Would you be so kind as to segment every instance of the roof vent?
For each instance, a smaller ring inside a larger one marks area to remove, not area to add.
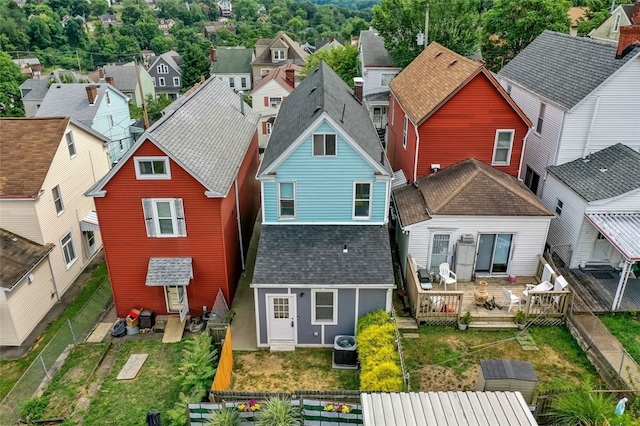
[[[457,59],[453,59],[450,63],[449,66],[453,66],[456,62],[457,64]]]
[[[56,88],[59,89],[61,88],[61,85],[57,85]]]
[[[605,172],[609,169],[605,168],[600,168],[599,171],[604,173]]]
[[[315,86],[311,89],[310,93],[313,93],[317,88],[317,86]]]
[[[320,106],[318,106],[314,109],[313,114],[314,114],[318,112],[320,110],[321,110],[322,107]]]
[[[437,52],[435,56],[436,57],[438,57],[444,52],[441,50]]]
[[[348,253],[348,248],[346,244],[343,246],[343,253],[346,253],[344,254]]]

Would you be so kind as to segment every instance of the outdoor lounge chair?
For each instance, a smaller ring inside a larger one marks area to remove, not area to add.
[[[542,281],[542,282],[536,285],[532,284],[526,284],[526,288],[523,292],[523,293],[525,300],[528,296],[529,292],[533,291],[534,292],[541,292],[550,291],[553,289],[554,285],[548,281]]]
[[[510,303],[509,304],[508,312],[510,312],[514,304],[518,304],[519,309],[521,309],[521,300],[519,296],[513,295],[512,291],[504,287],[501,287],[502,292],[503,296],[503,300],[502,304],[505,305],[506,303]]]

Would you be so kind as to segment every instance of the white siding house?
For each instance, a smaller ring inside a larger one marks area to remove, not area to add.
[[[498,73],[498,80],[533,123],[534,130],[527,139],[524,157],[523,174],[525,183],[537,196],[542,196],[547,177],[546,168],[578,159],[617,143],[622,143],[636,150],[640,149],[640,95],[640,47],[617,48],[617,45],[545,31]]]

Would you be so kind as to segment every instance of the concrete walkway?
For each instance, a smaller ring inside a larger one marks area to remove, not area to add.
[[[231,325],[232,335],[232,346],[233,350],[253,351],[257,350],[256,326],[254,296],[253,289],[249,287],[252,282],[261,227],[261,218],[259,214],[254,229],[245,266],[245,270],[241,275],[231,308],[235,311],[235,315]]]

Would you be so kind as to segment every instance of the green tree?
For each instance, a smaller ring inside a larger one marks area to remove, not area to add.
[[[92,16],[97,17],[101,15],[106,14],[109,9],[109,5],[106,0],[92,0],[90,4],[90,12]]]
[[[341,36],[345,39],[350,39],[351,36],[359,36],[360,32],[369,28],[369,23],[363,19],[359,17],[354,17],[347,20],[341,31]]]
[[[607,0],[586,0],[578,2],[584,4],[575,4],[576,1],[574,0],[574,5],[579,6],[585,6],[588,8],[585,19],[579,19],[577,31],[579,36],[584,36],[594,29],[598,27],[610,16],[611,6],[611,2]],[[629,0],[616,0],[614,4],[615,8],[621,4],[627,4]]]
[[[478,0],[382,0],[381,4],[373,7],[373,15],[372,24],[385,40],[385,45],[395,64],[402,67],[407,65],[423,50],[424,46],[418,46],[416,39],[418,33],[424,31],[426,6],[428,2],[430,7],[428,41],[435,41],[460,54],[468,56],[476,52],[479,42],[479,14],[480,4]]]
[[[568,33],[570,26],[570,22],[567,12],[570,5],[567,0],[495,0],[492,8],[483,15],[482,20],[484,34],[482,48],[483,56],[489,68],[494,71],[498,70],[520,52],[532,41],[545,30],[550,30]]]
[[[67,23],[64,29],[64,33],[67,38],[69,45],[73,47],[83,47],[87,39],[86,33],[85,33],[82,21],[78,19],[70,19]]]
[[[182,73],[183,87],[183,91],[187,90],[200,81],[201,76],[208,77],[210,73],[209,70],[209,65],[206,54],[199,45],[193,44],[188,47],[183,55]]]
[[[305,75],[312,71],[322,60],[339,75],[343,81],[353,88],[353,78],[359,76],[360,63],[359,58],[359,51],[357,47],[350,44],[343,46],[339,46],[329,49],[323,49],[309,56],[303,70]]]
[[[154,51],[158,55],[168,51],[174,47],[175,41],[170,37],[160,36],[156,36],[151,40],[150,45],[150,49]]]
[[[26,33],[28,25],[27,16],[23,8],[18,7],[16,3],[12,0],[0,0],[0,49],[7,51],[20,50],[27,50],[29,47],[29,38]]]
[[[19,117],[24,116],[24,110],[21,100],[20,84],[27,78],[21,74],[20,67],[14,63],[9,55],[0,50],[0,117]]]

